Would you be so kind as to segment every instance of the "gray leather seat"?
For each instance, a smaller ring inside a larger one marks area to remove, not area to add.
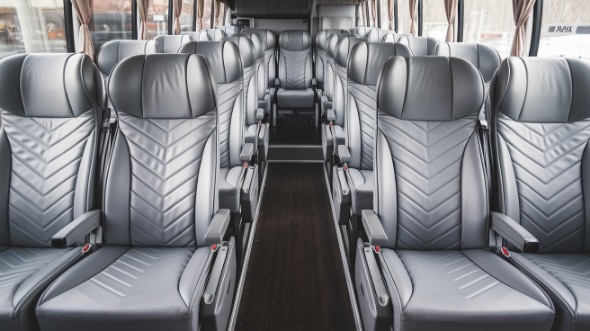
[[[363,226],[368,236],[368,244],[359,240],[355,268],[355,279],[365,330],[391,328],[395,330],[451,330],[455,331],[490,330],[518,331],[529,330],[551,330],[554,314],[553,304],[543,290],[508,262],[486,248],[488,243],[488,195],[482,146],[477,128],[478,113],[484,101],[484,85],[480,74],[472,64],[463,59],[439,57],[395,57],[387,62],[382,74],[377,93],[377,127],[375,146],[375,210],[363,211]]]
[[[316,34],[315,41],[315,75],[317,82],[318,89],[323,90],[324,88],[324,77],[325,67],[327,64],[327,50],[328,38],[333,34],[339,34],[347,32],[346,30],[334,29],[329,29],[320,31]]]
[[[274,86],[276,75],[276,39],[274,34],[271,30],[257,29],[244,29],[242,33],[254,33],[258,34],[262,41],[264,52],[264,61],[267,80],[267,87],[270,96],[274,96],[274,91],[270,91]]]
[[[34,312],[35,305],[43,289],[62,272],[83,256],[82,249],[75,247],[77,242],[84,243],[88,231],[83,231],[79,237],[63,237],[64,231],[72,227],[82,230],[79,225],[85,225],[85,219],[99,226],[100,211],[90,211],[94,206],[95,172],[97,164],[98,131],[97,121],[101,106],[96,102],[103,99],[104,90],[100,74],[90,59],[82,54],[19,54],[0,60],[0,110],[1,114],[0,137],[0,242],[0,329],[4,331],[37,330]]]
[[[199,34],[197,38],[192,38],[193,41],[221,41],[226,35],[226,34],[224,30],[216,29],[205,29],[200,31],[199,30]]]
[[[485,83],[489,82],[496,71],[499,67],[502,60],[501,56],[496,49],[486,44],[457,42],[458,43],[439,43],[435,48],[435,55],[441,56],[458,57],[469,61],[477,67],[482,75]]]
[[[200,31],[184,31],[179,34],[181,35],[186,35],[190,37],[191,39],[191,41],[199,41],[200,39]]]
[[[233,35],[241,33],[243,28],[239,26],[227,25],[229,26],[219,26],[215,28],[224,32],[225,36],[233,36]]]
[[[508,58],[501,65],[490,86],[492,142],[497,179],[499,210],[539,241],[539,254],[511,252],[512,261],[545,289],[554,301],[557,311],[555,330],[590,330],[590,274],[588,206],[590,193],[588,183],[589,174],[590,106],[590,64],[586,61],[574,59]],[[508,240],[509,247],[522,250]]]
[[[190,35],[162,35],[158,36],[153,39],[157,45],[158,53],[165,53],[176,54],[181,47],[192,40]]]
[[[372,27],[368,27],[362,26],[364,27],[358,27],[350,29],[350,32],[356,35],[361,38],[367,38],[369,33],[374,29],[377,29]]]
[[[156,41],[150,40],[149,41],[143,40],[114,40],[104,43],[97,53],[96,64],[103,78],[105,89],[107,88],[109,75],[116,64],[125,59],[136,55],[153,54],[158,53],[158,46]]]
[[[324,67],[324,88],[321,99],[321,113],[324,118],[328,109],[332,108],[332,104],[334,92],[335,68],[335,60],[336,46],[339,39],[341,38],[354,36],[353,34],[347,33],[339,33],[337,34],[331,34],[328,38],[326,45],[326,63]]]
[[[362,38],[353,37],[349,35],[338,40],[334,57],[334,67],[333,100],[331,109],[335,118],[331,118],[332,114],[329,114],[327,123],[322,124],[322,143],[324,156],[324,160],[328,162],[332,161],[334,149],[339,145],[345,144],[346,135],[345,126],[345,114],[348,91],[348,78],[347,69],[349,56],[352,49],[356,44],[367,40]]]
[[[374,42],[394,42],[396,41],[396,37],[394,33],[392,31],[378,28],[371,28],[366,35],[366,37],[369,41]]]
[[[218,210],[216,175],[218,167],[217,105],[214,89],[205,60],[201,56],[185,54],[157,54],[130,58],[120,63],[113,71],[109,91],[119,122],[110,165],[106,173],[103,217],[105,246],[62,274],[45,292],[39,301],[36,311],[41,330],[200,330],[210,329],[225,330],[231,307],[236,276],[236,261],[233,240],[223,241],[229,221],[229,210]]]
[[[314,107],[315,93],[312,87],[312,71],[311,37],[309,32],[301,30],[287,30],[280,33],[279,42],[278,76],[279,81],[277,93],[277,103],[278,107],[291,109],[306,108]]]
[[[400,44],[360,42],[352,48],[349,60],[348,73],[348,101],[346,111],[346,144],[350,151],[351,159],[348,163],[347,180],[350,188],[351,198],[351,209],[353,215],[360,215],[363,209],[371,209],[373,204],[374,181],[373,176],[373,156],[376,110],[376,95],[377,81],[384,65],[391,56],[403,56],[408,57],[412,55],[407,47]]]
[[[428,56],[435,55],[435,51],[436,47],[439,42],[437,39],[430,37],[419,37],[408,35],[400,36],[397,42],[406,45],[412,52],[414,56]]]

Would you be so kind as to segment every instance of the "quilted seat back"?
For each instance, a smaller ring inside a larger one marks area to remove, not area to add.
[[[312,74],[311,37],[307,31],[299,30],[288,30],[281,33],[279,39],[279,46],[280,50],[278,64],[280,87],[285,89],[292,90],[305,89],[311,87]]]

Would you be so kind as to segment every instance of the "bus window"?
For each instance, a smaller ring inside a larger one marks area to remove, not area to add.
[[[487,44],[497,49],[503,58],[509,56],[511,50],[515,27],[512,6],[512,0],[496,0],[492,1],[470,0],[464,0],[464,36],[463,41],[468,42],[475,42]]]
[[[192,0],[183,0],[182,3],[182,9],[180,19],[180,31],[183,32],[188,31],[192,31],[193,29],[194,11],[194,1]]]
[[[544,0],[543,5],[543,16],[538,56],[549,57],[566,57],[590,59],[590,2],[586,0]]]
[[[394,23],[393,19],[390,23],[388,12],[388,2],[391,1],[393,6],[393,4],[394,0],[379,0],[380,14],[381,20],[381,24],[380,28],[389,30],[393,30],[394,28]]]
[[[149,2],[147,22],[148,32],[148,39],[152,39],[159,35],[163,35],[168,33],[168,8],[169,0],[153,0]]]
[[[0,0],[0,58],[19,53],[30,52],[67,52],[67,46],[65,38],[65,27],[63,7],[63,1],[33,0],[26,1],[18,0]]]
[[[448,23],[445,11],[444,0],[423,0],[423,36],[432,37],[442,42],[445,42],[448,27]]]
[[[132,39],[132,21],[131,16],[132,4],[132,0],[103,0],[93,2],[93,16],[89,28],[95,49],[97,50],[107,41],[118,39]]]
[[[403,34],[410,34],[411,18],[409,6],[409,0],[398,0],[398,33]]]

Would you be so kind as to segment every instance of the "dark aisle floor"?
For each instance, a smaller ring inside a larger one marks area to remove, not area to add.
[[[267,179],[252,250],[249,263],[235,330],[355,330],[354,320],[333,222],[328,195],[326,191],[322,165],[318,164],[280,164],[274,163],[269,165]]]
[[[289,145],[293,144],[304,145],[321,145],[321,133],[318,128],[311,126],[278,126],[276,130],[271,130],[270,135],[270,144],[284,144]]]

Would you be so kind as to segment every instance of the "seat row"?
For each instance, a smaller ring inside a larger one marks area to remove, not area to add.
[[[590,313],[585,308],[588,304],[590,261],[587,252],[588,233],[586,167],[590,133],[590,98],[586,92],[590,86],[590,63],[579,60],[560,59],[510,58],[503,61],[489,83],[489,102],[486,107],[486,84],[481,71],[468,59],[442,56],[399,56],[391,44],[348,39],[342,43],[355,42],[348,60],[347,117],[352,119],[343,145],[337,146],[333,196],[336,202],[353,199],[344,212],[358,215],[356,224],[348,224],[351,231],[358,230],[358,235],[349,236],[355,286],[364,328],[368,330],[582,330],[590,328]],[[485,118],[480,117],[485,106]]]

